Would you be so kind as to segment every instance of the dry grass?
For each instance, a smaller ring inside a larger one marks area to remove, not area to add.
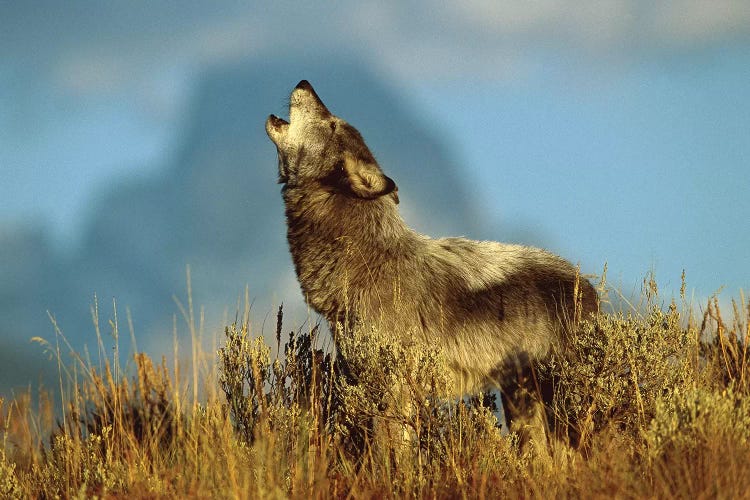
[[[318,497],[364,498],[397,497],[455,498],[516,497],[668,498],[745,497],[750,486],[750,371],[747,358],[750,304],[742,297],[727,317],[714,299],[697,315],[683,297],[662,307],[655,282],[646,279],[641,304],[629,312],[605,314],[575,330],[566,351],[556,353],[538,374],[555,380],[557,393],[553,408],[552,464],[537,461],[534,455],[520,455],[515,436],[502,434],[483,398],[456,402],[439,397],[447,381],[439,351],[408,349],[375,332],[351,336],[345,344],[346,366],[324,350],[317,327],[282,336],[282,314],[279,310],[276,344],[252,336],[247,319],[227,327],[218,352],[202,350],[201,330],[189,302],[183,311],[191,339],[189,360],[181,360],[177,344],[171,361],[156,362],[141,353],[121,367],[117,347],[97,365],[79,356],[67,369],[60,363],[61,395],[26,394],[13,401],[0,401],[0,498],[181,497],[221,498]],[[47,346],[60,361],[64,337],[60,334]],[[109,325],[116,347],[120,333],[115,319]]]

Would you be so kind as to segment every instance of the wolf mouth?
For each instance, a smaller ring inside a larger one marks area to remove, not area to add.
[[[289,125],[289,122],[273,114],[269,116],[269,120],[272,126],[276,128],[277,128],[281,127],[285,125]]]

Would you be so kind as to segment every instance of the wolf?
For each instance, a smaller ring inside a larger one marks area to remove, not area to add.
[[[335,340],[360,324],[386,331],[408,343],[439,347],[451,372],[453,396],[499,387],[509,430],[519,432],[522,442],[535,441],[538,448],[546,438],[544,405],[550,403],[553,389],[534,378],[534,367],[564,342],[575,322],[598,311],[598,295],[589,281],[581,277],[576,266],[548,251],[527,246],[456,238],[432,239],[409,228],[398,213],[399,196],[396,182],[385,175],[358,130],[329,111],[308,81],[302,80],[290,94],[289,121],[270,114],[264,126],[278,153],[278,177],[285,206],[288,242],[296,273],[307,303],[328,320]]]

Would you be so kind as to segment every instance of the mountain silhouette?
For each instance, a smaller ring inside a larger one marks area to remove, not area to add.
[[[301,78],[310,81],[330,110],[359,129],[385,172],[397,182],[403,215],[411,226],[430,235],[472,234],[477,217],[464,189],[459,167],[431,131],[389,85],[362,64],[352,61],[313,61],[282,57],[217,67],[206,73],[195,90],[174,158],[153,178],[115,182],[107,192],[99,193],[91,209],[79,253],[67,258],[54,253],[43,234],[30,230],[6,230],[0,275],[2,352],[24,365],[24,371],[0,359],[0,394],[13,385],[24,384],[39,371],[40,347],[27,344],[31,336],[53,337],[53,329],[45,311],[49,310],[74,348],[95,344],[90,308],[95,293],[98,298],[102,331],[108,331],[107,320],[113,317],[113,298],[117,304],[121,335],[126,335],[125,307],[130,310],[140,350],[171,352],[173,315],[179,312],[172,296],[186,296],[185,270],[190,265],[195,305],[204,305],[209,328],[219,328],[224,313],[234,319],[237,300],[248,286],[256,325],[275,315],[274,306],[283,301],[291,329],[307,317],[287,249],[275,148],[265,135],[264,121],[271,112],[285,117],[289,92]]]

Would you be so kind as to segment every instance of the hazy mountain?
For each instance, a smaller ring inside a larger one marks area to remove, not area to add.
[[[52,324],[47,315],[48,306],[65,292],[65,284],[70,282],[59,258],[55,255],[50,243],[40,228],[24,226],[0,227],[0,397],[5,396],[10,388],[26,386],[39,380],[40,370],[46,373],[41,377],[50,380],[49,374],[58,370],[55,364],[43,362],[43,347],[38,344],[32,344],[30,338],[37,336],[49,337],[53,330]]]
[[[289,91],[303,78],[310,80],[331,110],[359,128],[387,174],[398,183],[402,210],[409,224],[430,234],[468,234],[476,229],[469,223],[476,220],[462,187],[459,169],[425,124],[419,122],[395,91],[358,63],[343,62],[317,63],[283,60],[276,62],[255,61],[212,70],[197,87],[177,153],[158,178],[118,183],[96,197],[80,252],[68,260],[54,254],[40,232],[9,231],[5,234],[0,275],[0,334],[9,344],[38,334],[49,338],[54,334],[44,311],[53,311],[63,331],[75,347],[95,344],[89,309],[95,292],[99,299],[103,331],[112,313],[112,298],[117,299],[121,331],[126,332],[125,307],[131,311],[140,349],[161,350],[172,343],[172,316],[178,311],[172,295],[185,296],[185,267],[191,265],[195,303],[205,306],[210,328],[218,328],[223,310],[234,316],[236,301],[247,285],[254,300],[253,317],[260,324],[281,300],[286,304],[292,323],[306,317],[286,246],[283,208],[277,178],[276,151],[263,130],[268,113],[285,115]],[[0,363],[0,385],[17,384],[20,376],[9,364]]]

